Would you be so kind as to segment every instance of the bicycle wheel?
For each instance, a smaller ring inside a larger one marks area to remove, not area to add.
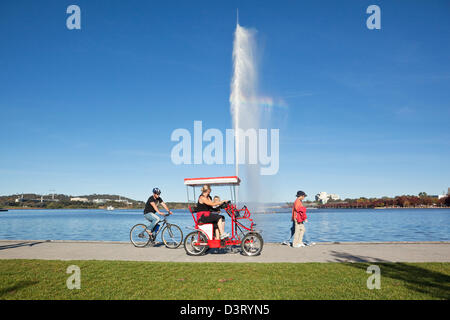
[[[241,247],[244,254],[248,256],[255,256],[260,254],[262,250],[263,246],[263,240],[262,236],[258,233],[254,232],[250,232],[246,234],[242,240]]]
[[[137,247],[144,247],[152,240],[147,232],[147,226],[143,224],[138,224],[134,226],[133,226],[130,232],[130,240],[136,248]]]
[[[180,227],[176,225],[172,224],[168,225],[162,230],[162,234],[161,237],[164,243],[167,248],[175,249],[179,247],[183,241],[183,233]]]
[[[184,247],[187,254],[193,256],[198,256],[204,254],[208,248],[207,242],[207,238],[203,233],[198,231],[194,231],[194,232],[189,233],[186,237],[184,241]]]

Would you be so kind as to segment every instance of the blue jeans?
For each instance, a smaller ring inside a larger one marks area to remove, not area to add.
[[[153,230],[157,223],[159,223],[162,219],[157,215],[154,213],[151,212],[144,214],[144,216],[150,223],[150,225],[148,227],[149,230],[153,232]]]

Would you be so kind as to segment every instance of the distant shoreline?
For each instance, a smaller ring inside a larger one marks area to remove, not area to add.
[[[307,209],[322,210],[334,209],[337,210],[358,210],[356,209],[363,210],[385,210],[392,209],[396,210],[409,209],[450,209],[450,207],[376,207],[372,208],[356,207],[328,207],[320,208],[312,207],[310,208],[306,207]]]
[[[328,207],[323,208],[319,207],[306,207],[307,209],[312,210],[325,210],[329,209],[344,210],[346,209],[351,210],[361,209],[368,210],[378,210],[397,209],[401,210],[402,209],[450,209],[450,207],[439,207],[431,206],[429,207],[380,207],[368,208],[340,207],[332,208],[334,207],[326,208]],[[84,207],[76,208],[46,208],[24,207],[9,207],[1,209],[12,210],[50,210],[48,211],[62,210],[108,210],[105,208],[82,208]],[[283,213],[279,211],[268,210],[266,211],[256,211],[251,213],[258,214],[264,214]],[[145,208],[115,208],[115,209],[108,212],[111,212],[125,210],[133,210],[140,211]],[[278,208],[280,209],[284,209],[288,211],[292,209],[290,207]],[[170,209],[173,210],[189,210],[186,208],[178,208],[176,209]]]
[[[430,206],[428,207],[375,207],[371,209],[449,209],[450,207],[442,207]]]
[[[84,208],[82,207],[76,208],[70,207],[72,208],[47,208],[29,207],[7,207],[2,209],[11,210],[108,210],[105,208]],[[144,208],[116,208],[111,211],[123,210],[144,210]]]

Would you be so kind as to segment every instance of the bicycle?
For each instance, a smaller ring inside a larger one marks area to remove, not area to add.
[[[148,235],[151,231],[148,229],[148,225],[142,224],[137,224],[132,227],[130,231],[130,240],[135,247],[144,247],[151,243],[154,244],[155,240],[159,233],[161,233],[161,237],[163,242],[167,248],[174,249],[178,248],[182,244],[183,240],[183,233],[181,229],[178,225],[172,224],[167,221],[167,216],[164,216],[164,219],[159,221],[154,228],[154,230],[152,236]]]

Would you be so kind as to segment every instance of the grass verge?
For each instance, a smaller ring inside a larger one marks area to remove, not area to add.
[[[450,263],[377,263],[381,270],[381,289],[368,290],[366,283],[370,274],[365,272],[370,263],[180,263],[113,261],[59,261],[37,260],[0,260],[0,299],[168,299],[289,299],[450,299]],[[70,275],[65,272],[70,265],[78,265],[81,270],[81,289],[68,290],[66,281]]]

